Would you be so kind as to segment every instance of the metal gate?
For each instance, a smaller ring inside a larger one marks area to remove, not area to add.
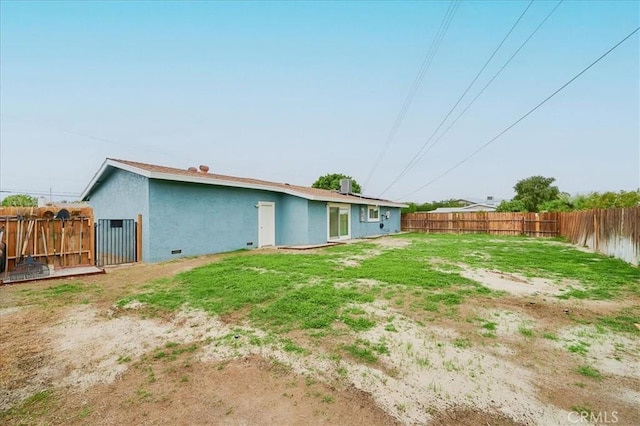
[[[95,260],[97,266],[102,266],[137,262],[136,255],[137,251],[136,242],[137,223],[132,219],[99,219],[95,224]]]

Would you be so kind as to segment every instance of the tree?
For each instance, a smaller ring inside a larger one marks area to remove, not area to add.
[[[534,212],[538,212],[539,208],[538,206],[545,202],[552,201],[559,198],[560,192],[557,186],[552,185],[556,178],[548,178],[541,176],[533,176],[528,178],[518,181],[514,187],[516,194],[512,201],[521,201],[527,211]]]
[[[577,198],[573,198],[567,193],[560,193],[558,197],[554,200],[546,201],[538,205],[538,211],[543,212],[566,212],[576,210],[576,202]]]
[[[511,200],[509,201],[502,201],[498,206],[496,210],[498,212],[528,212],[524,204],[521,200]]]
[[[2,201],[2,207],[35,207],[38,203],[37,198],[28,195],[22,194],[15,194],[17,195],[12,195],[5,197]]]
[[[423,212],[432,211],[438,208],[443,207],[462,207],[463,205],[459,200],[455,199],[451,199],[447,200],[435,201],[430,202],[426,202],[422,204],[418,204],[414,202],[410,202],[408,208],[403,208],[402,211],[404,213]]]
[[[409,202],[408,205],[408,207],[404,208],[402,208],[401,212],[404,213],[413,213],[417,211],[418,207],[418,205],[414,202]]]
[[[640,205],[640,190],[635,191],[624,191],[614,192],[610,191],[602,193],[593,192],[584,197],[580,206],[581,209],[600,209],[611,208],[634,207]]]
[[[575,210],[573,202],[567,199],[559,198],[558,199],[544,202],[539,205],[538,208],[540,212],[566,212]]]
[[[359,184],[350,176],[345,175],[340,173],[332,173],[319,177],[312,185],[313,188],[323,189],[330,190],[340,190],[340,179],[351,179],[352,183],[352,193],[361,193],[361,188]]]

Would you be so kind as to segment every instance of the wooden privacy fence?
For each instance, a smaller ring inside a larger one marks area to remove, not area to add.
[[[572,243],[581,246],[588,247],[594,251],[618,258],[635,265],[640,264],[640,206],[636,207],[554,213],[508,213],[486,212],[448,213],[435,213],[419,212],[402,214],[401,225],[403,231],[442,233],[484,233],[498,235],[524,235],[536,237],[547,237],[562,236]]]
[[[0,266],[0,272],[5,271],[9,272],[30,256],[36,261],[54,268],[93,265],[94,237],[94,228],[93,211],[90,207],[74,208],[70,207],[66,209],[69,213],[69,219],[63,219],[55,217],[61,209],[50,207],[34,208],[26,207],[5,207],[0,209],[0,243],[4,243],[4,252],[1,257],[5,263]]]
[[[560,224],[560,234],[573,244],[584,246],[601,253],[618,258],[635,265],[640,264],[640,207],[582,211],[562,213]]]
[[[496,235],[525,235],[537,237],[553,237],[559,235],[559,213],[524,213],[520,212],[512,213],[484,212],[442,213],[415,212],[417,213],[404,213],[401,217],[401,230],[406,231],[441,233],[484,233]]]

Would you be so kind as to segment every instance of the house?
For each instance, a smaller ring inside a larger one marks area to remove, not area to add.
[[[400,210],[405,204],[352,194],[281,183],[209,173],[209,167],[181,169],[107,158],[81,195],[93,207],[95,219],[116,219],[116,226],[122,226],[122,220],[142,217],[141,248],[143,261],[156,262],[178,257],[224,252],[251,247],[316,245],[328,242],[400,232]]]
[[[497,210],[497,205],[493,204],[479,203],[471,204],[461,207],[440,207],[427,213],[451,213],[458,212],[456,213],[475,212],[493,212]]]
[[[498,206],[502,200],[494,197],[495,196],[487,196],[485,199],[481,198],[467,198],[455,200],[461,205],[459,206],[465,207],[473,205],[480,204],[491,206]]]
[[[502,200],[496,199],[492,196],[488,196],[486,200],[482,199],[478,200],[476,199],[460,199],[456,200],[462,207],[442,207],[428,212],[430,213],[452,213],[456,212],[460,213],[469,212],[494,212],[497,208],[501,201]]]

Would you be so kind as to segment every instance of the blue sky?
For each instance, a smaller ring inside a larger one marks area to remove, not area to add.
[[[530,2],[526,1],[462,2],[394,138],[387,145],[387,137],[451,2],[18,2],[0,1],[0,191],[52,192],[66,199],[76,199],[107,156],[183,168],[206,163],[217,173],[309,185],[319,176],[331,172],[350,174],[364,186],[366,194],[398,200],[419,202],[460,197],[512,197],[515,181],[534,175],[554,176],[560,189],[573,194],[593,191],[637,189],[640,185],[639,36],[635,35],[508,133],[452,172],[415,192],[506,128],[640,25],[639,1],[564,1],[494,82],[412,170],[386,190],[430,136]],[[558,2],[535,1],[449,119],[454,119]],[[382,151],[382,159],[368,179]]]

